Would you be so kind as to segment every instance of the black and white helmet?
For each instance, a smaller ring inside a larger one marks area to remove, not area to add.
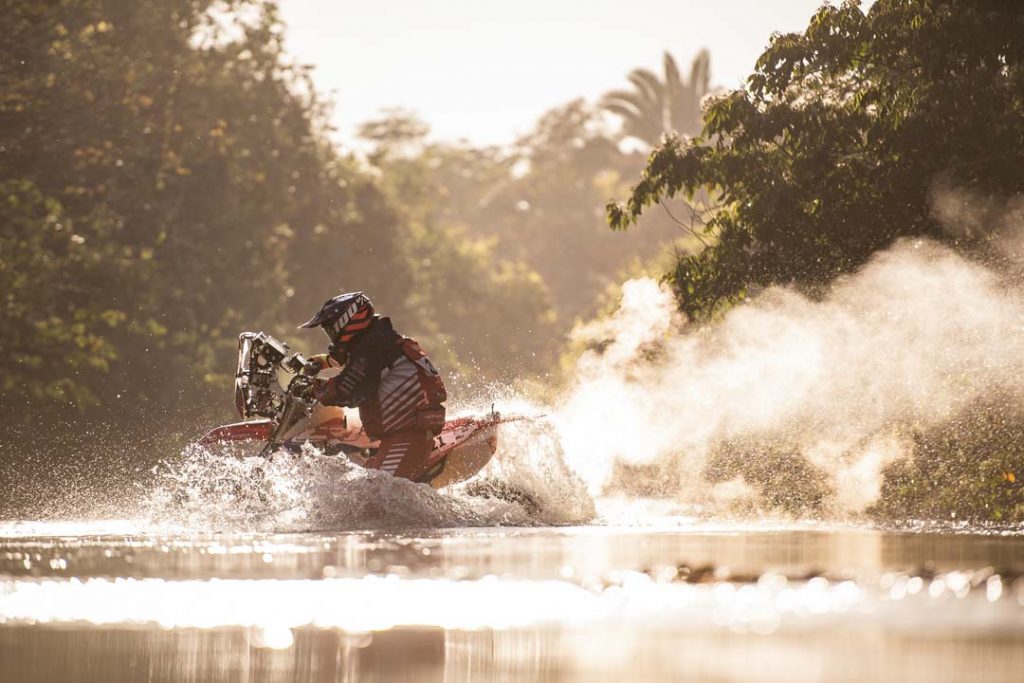
[[[322,327],[335,345],[347,346],[351,340],[370,326],[373,320],[374,308],[369,298],[363,292],[353,292],[338,295],[326,301],[318,312],[308,321],[299,327],[304,328]]]

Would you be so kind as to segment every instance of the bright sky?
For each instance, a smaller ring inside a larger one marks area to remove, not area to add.
[[[541,113],[579,96],[594,100],[608,90],[627,87],[626,74],[640,65],[661,73],[661,54],[666,49],[673,53],[685,74],[695,53],[703,46],[711,50],[712,84],[728,87],[740,86],[774,31],[802,31],[822,0],[415,0],[279,0],[287,26],[286,48],[302,62],[315,66],[314,79],[320,92],[333,93],[336,104],[335,121],[342,141],[351,140],[357,123],[376,117],[382,108],[397,106],[413,110],[430,124],[436,138],[452,141],[464,138],[475,144],[504,143],[529,130]]]

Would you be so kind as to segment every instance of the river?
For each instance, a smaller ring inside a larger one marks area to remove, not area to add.
[[[502,527],[294,533],[219,533],[146,528],[133,521],[0,523],[0,681],[648,681],[1020,681],[1024,666],[1024,542],[1015,532],[959,527],[889,530],[858,525],[780,522],[716,522],[676,519],[655,525],[512,528]]]

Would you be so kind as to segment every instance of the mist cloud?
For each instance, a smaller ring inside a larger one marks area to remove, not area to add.
[[[1024,195],[1017,195],[1007,199],[956,186],[944,179],[936,182],[931,189],[931,204],[932,216],[939,221],[945,232],[954,237],[986,241],[996,255],[1008,259],[1016,265],[1024,265]]]
[[[944,423],[995,391],[1012,397],[1019,404],[1024,394],[1024,310],[1019,287],[1009,287],[994,271],[930,240],[908,240],[878,254],[857,273],[837,279],[825,299],[815,302],[788,288],[773,288],[727,314],[719,323],[691,330],[679,319],[671,292],[649,278],[625,283],[620,307],[611,318],[578,331],[578,336],[596,346],[578,361],[576,380],[557,416],[569,461],[597,495],[630,484],[612,476],[618,463],[646,466],[663,495],[684,502],[714,505],[723,496],[731,501],[750,487],[741,479],[713,485],[715,456],[730,444],[744,443],[746,458],[757,458],[781,447],[796,452],[825,480],[826,506],[837,513],[858,513],[878,497],[882,467],[896,459],[914,457],[910,433]],[[952,224],[958,220],[973,230],[1000,216],[1000,241],[1021,233],[1005,211],[965,217],[964,210],[980,211],[973,197],[936,206]]]

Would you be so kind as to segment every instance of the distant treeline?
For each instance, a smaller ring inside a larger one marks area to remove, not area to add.
[[[229,415],[235,337],[242,329],[266,329],[290,341],[320,345],[324,340],[293,328],[326,298],[342,290],[364,289],[402,331],[419,336],[458,386],[541,376],[553,370],[574,318],[594,313],[597,298],[623,271],[658,255],[672,239],[686,234],[664,214],[653,217],[638,235],[614,234],[605,227],[602,207],[609,196],[624,196],[627,180],[641,171],[645,153],[619,149],[624,136],[660,136],[638,110],[623,131],[613,130],[600,112],[606,106],[628,116],[629,92],[595,106],[576,101],[550,112],[517,145],[500,149],[428,142],[426,126],[405,112],[392,112],[362,127],[373,151],[359,158],[328,142],[330,104],[317,95],[306,66],[295,65],[282,48],[283,29],[274,3],[257,0],[61,0],[9,2],[0,17],[0,307],[0,393],[4,426],[51,430],[74,423],[120,426],[163,416]],[[654,114],[696,128],[697,105],[676,72]],[[660,79],[647,72],[631,78],[657,99]],[[707,88],[707,54],[695,64],[694,84]]]

